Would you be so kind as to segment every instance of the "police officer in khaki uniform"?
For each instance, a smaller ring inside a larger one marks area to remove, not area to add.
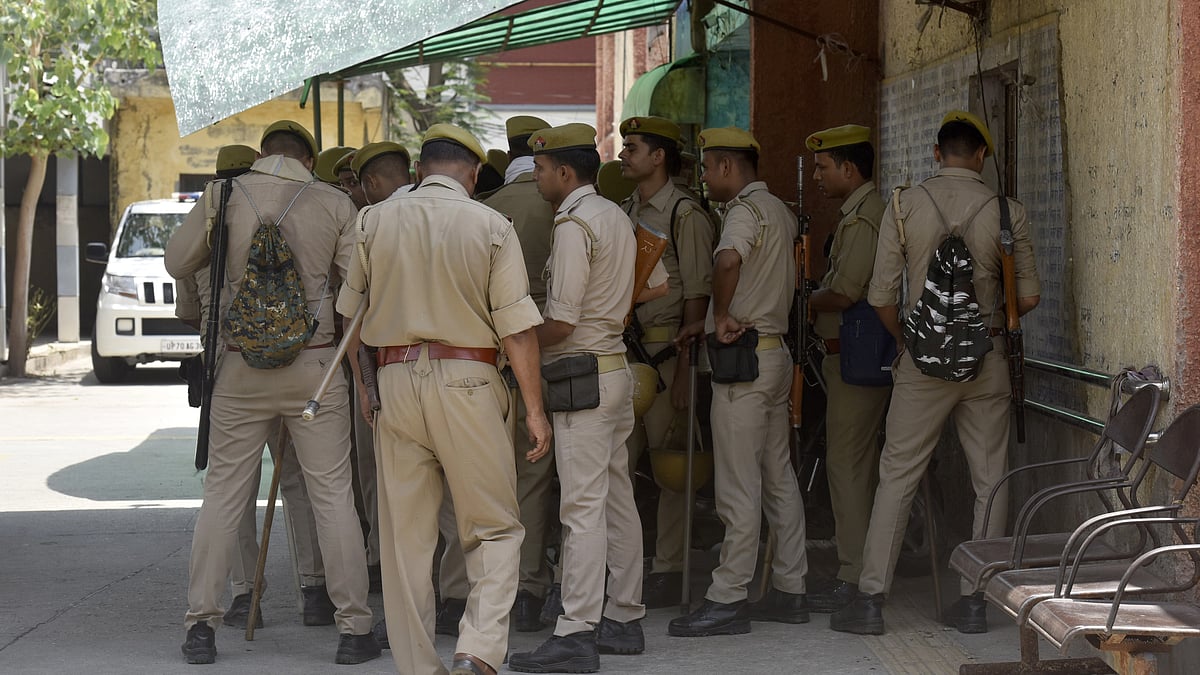
[[[562,573],[562,611],[552,636],[532,652],[512,654],[509,669],[525,672],[592,672],[599,667],[599,653],[640,653],[645,647],[640,621],[646,612],[640,601],[642,569],[641,529],[628,468],[626,441],[633,427],[632,382],[621,337],[633,296],[637,248],[631,223],[615,204],[594,193],[593,182],[600,163],[591,126],[575,123],[533,132],[529,143],[535,154],[534,178],[542,196],[555,208],[554,238],[546,270],[549,276],[544,324],[537,330],[546,374],[570,360],[594,363],[594,369],[581,368],[579,389],[564,381],[572,391],[598,390],[597,401],[571,402],[553,415],[556,440],[554,447],[561,488],[560,519],[564,529]],[[666,286],[665,273],[651,284]],[[608,572],[607,603],[605,596],[606,567]]]
[[[802,623],[809,619],[805,596],[806,555],[804,509],[796,477],[790,462],[788,408],[792,362],[781,336],[786,333],[795,277],[793,242],[799,230],[795,215],[757,179],[758,143],[747,131],[731,127],[700,132],[703,173],[711,199],[725,203],[725,214],[714,260],[712,305],[704,322],[684,328],[677,343],[708,333],[725,346],[738,342],[749,329],[757,330],[757,344],[730,348],[752,351],[757,360],[757,377],[738,369],[738,381],[730,383],[714,368],[712,419],[717,509],[726,529],[719,562],[703,604],[694,612],[669,623],[670,635],[690,637],[750,632],[750,620]],[[772,573],[773,588],[753,606],[747,604],[747,586],[754,575],[762,513],[777,537]]]
[[[865,299],[875,257],[875,250],[884,204],[872,180],[874,160],[869,128],[858,125],[845,125],[814,133],[805,142],[814,155],[814,179],[824,196],[843,200],[839,211],[841,218],[833,235],[827,272],[808,302],[816,314],[813,329],[826,348],[822,368],[826,389],[826,467],[834,517],[839,566],[836,578],[810,585],[808,598],[811,611],[833,612],[849,604],[857,592],[857,582],[862,569],[862,552],[877,476],[879,444],[878,436],[891,392],[890,387],[856,386],[842,381],[839,334],[843,311]]]
[[[952,111],[942,121],[933,155],[941,167],[935,176],[902,193],[887,206],[880,227],[879,240],[868,298],[904,352],[902,321],[921,296],[930,261],[950,230],[962,235],[974,261],[973,281],[982,319],[994,337],[993,349],[985,355],[975,380],[955,383],[922,374],[909,354],[901,354],[893,374],[895,382],[886,424],[886,440],[879,463],[879,480],[866,539],[858,594],[851,605],[831,616],[831,629],[862,634],[883,634],[883,598],[890,589],[911,502],[948,417],[953,413],[975,492],[973,538],[1000,537],[1006,526],[1007,490],[998,491],[986,532],[981,528],[989,494],[1007,468],[1010,391],[1002,332],[1004,320],[1000,247],[1000,209],[997,195],[980,177],[986,158],[994,152],[991,136],[982,120],[968,112]],[[1022,204],[1009,199],[1014,247],[1017,307],[1021,315],[1033,309],[1041,298],[1028,222]],[[986,633],[986,602],[964,579],[961,599],[945,611],[944,620],[963,633]],[[907,301],[901,306],[901,279],[908,272]],[[903,220],[904,244],[896,222]]]
[[[340,187],[349,195],[356,208],[360,210],[369,204],[361,185],[352,167],[352,162],[358,150],[351,149],[335,163],[334,170],[337,174]]]
[[[520,244],[507,218],[470,199],[485,154],[468,131],[440,123],[427,130],[421,150],[421,187],[364,209],[357,224],[359,253],[338,299],[338,310],[352,316],[363,301],[369,303],[360,331],[362,343],[378,347],[378,377],[382,408],[376,419],[382,558],[387,631],[394,661],[400,673],[446,673],[433,644],[434,596],[430,567],[438,536],[437,515],[443,500],[443,480],[453,496],[471,586],[453,665],[453,673],[494,673],[505,657],[508,635],[508,614],[515,595],[522,530],[515,493],[516,475],[505,417],[510,411],[510,395],[497,369],[498,348],[502,346],[521,386],[533,448],[525,459],[533,462],[549,451],[550,427],[542,408],[535,326],[542,320],[530,297]]]
[[[339,160],[348,153],[354,151],[354,148],[346,146],[335,146],[325,149],[318,153],[313,172],[314,176],[321,181],[340,188],[340,182],[338,174],[335,168]]]
[[[679,355],[672,343],[680,326],[704,320],[710,294],[714,227],[697,201],[675,184],[671,177],[679,173],[681,133],[677,124],[661,117],[632,117],[619,124],[624,143],[620,156],[622,176],[637,183],[637,188],[621,205],[633,222],[643,223],[670,239],[661,259],[670,277],[668,296],[641,305],[636,313],[642,332],[641,342],[668,388],[657,397],[630,439],[631,473],[645,448],[682,449],[686,446],[688,393],[688,363],[686,350]],[[658,501],[655,555],[650,572],[643,583],[642,601],[649,609],[679,604],[681,595],[686,495],[662,488]]]
[[[252,237],[262,220],[279,220],[279,229],[290,246],[309,307],[319,322],[306,350],[289,366],[267,370],[251,368],[237,350],[226,346],[214,388],[208,471],[192,546],[184,654],[190,663],[212,663],[216,654],[213,628],[224,613],[219,602],[236,555],[237,529],[253,491],[263,444],[282,421],[290,431],[312,503],[327,574],[328,593],[338,609],[335,616],[341,634],[335,661],[349,665],[378,657],[380,648],[370,633],[365,556],[351,486],[349,405],[345,380],[336,378],[323,403],[322,414],[314,421],[301,423],[299,412],[320,382],[333,351],[333,304],[329,288],[346,275],[353,248],[353,206],[338,189],[313,180],[311,171],[317,150],[310,134],[298,123],[283,120],[267,127],[262,140],[261,157],[239,181],[226,207],[229,233],[227,287],[221,296],[231,302],[241,289]],[[210,261],[206,208],[195,208],[171,238],[164,257],[167,269],[176,279],[192,276]]]

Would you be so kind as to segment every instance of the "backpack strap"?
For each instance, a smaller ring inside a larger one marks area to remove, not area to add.
[[[994,199],[998,199],[998,196],[993,195],[993,197],[980,203],[970,215],[962,221],[958,236],[965,237],[966,232],[974,222],[983,209]],[[923,183],[917,186],[924,191],[929,198],[945,230],[947,235],[953,234],[954,230],[949,224],[945,216],[937,202],[929,191],[925,187]],[[1001,207],[1002,215],[1002,220],[1008,208],[1007,203],[1002,203]]]

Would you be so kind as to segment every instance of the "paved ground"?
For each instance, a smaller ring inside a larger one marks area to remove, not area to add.
[[[0,380],[0,545],[0,673],[195,673],[180,656],[190,540],[203,478],[191,468],[197,411],[186,406],[184,389],[170,368],[139,367],[126,385],[99,386],[85,357],[65,364],[54,374],[26,380]],[[646,619],[647,652],[639,657],[603,657],[602,670],[607,673],[697,672],[702,673],[954,673],[963,661],[1016,659],[1016,630],[995,612],[992,633],[966,637],[933,622],[932,589],[928,578],[899,580],[885,613],[890,633],[870,639],[831,631],[823,614],[804,625],[756,624],[750,635],[699,639],[668,638],[665,625],[678,612],[658,609]],[[275,537],[268,564],[269,593],[264,600],[265,626],[251,643],[231,629],[218,630],[218,664],[203,670],[210,673],[277,672],[322,673],[331,671],[337,637],[335,628],[301,626],[285,537]],[[830,542],[811,542],[813,566],[819,571],[830,566]],[[513,634],[512,649],[531,649],[549,634]],[[352,669],[361,673],[393,672],[393,663],[386,657]],[[697,561],[700,588],[715,559],[710,552]],[[451,639],[439,637],[438,646],[447,660],[454,649]],[[380,596],[370,596],[376,612],[382,616]],[[950,594],[955,585],[947,574],[942,583]]]

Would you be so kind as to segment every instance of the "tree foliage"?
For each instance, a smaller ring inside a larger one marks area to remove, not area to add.
[[[388,72],[386,80],[390,89],[392,134],[396,140],[410,148],[419,148],[424,131],[437,122],[457,125],[478,135],[486,131],[485,113],[480,107],[489,100],[482,90],[487,78],[487,67],[471,59],[407,68]]]
[[[68,152],[100,156],[106,151],[109,139],[103,125],[115,112],[116,100],[100,80],[105,60],[120,59],[137,62],[152,68],[162,63],[155,37],[155,3],[151,0],[8,0],[0,18],[0,56],[7,66],[8,125],[0,142],[0,155],[47,155]]]

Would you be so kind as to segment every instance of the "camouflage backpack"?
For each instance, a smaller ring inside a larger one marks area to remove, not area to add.
[[[976,378],[985,356],[993,347],[988,328],[982,320],[973,280],[973,257],[963,237],[987,202],[980,206],[957,230],[949,225],[937,204],[924,186],[918,186],[928,195],[946,234],[930,262],[920,298],[907,316],[903,326],[906,348],[918,369],[925,375],[953,382],[966,382]],[[903,220],[899,212],[898,192],[894,199],[894,209],[903,247]]]
[[[278,226],[310,182],[301,188],[278,219],[273,222],[265,221],[248,193],[238,180],[233,182],[242,190],[259,220],[259,226],[252,238],[246,269],[239,291],[232,301],[224,319],[224,329],[232,345],[239,349],[246,363],[256,369],[274,369],[290,365],[305,347],[315,332],[318,321],[308,309],[304,288],[291,251]]]

